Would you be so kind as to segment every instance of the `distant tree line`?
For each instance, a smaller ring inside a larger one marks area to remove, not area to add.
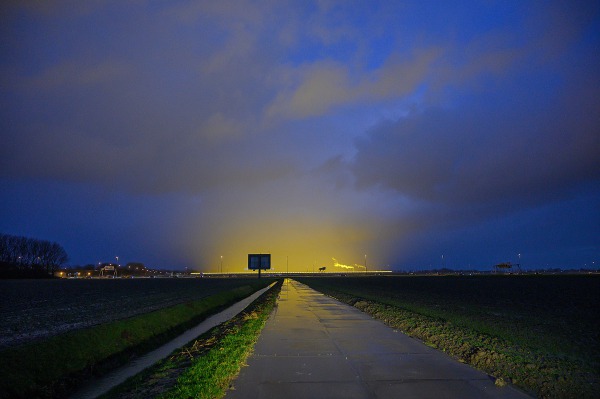
[[[5,234],[0,233],[0,277],[43,277],[52,276],[57,269],[68,261],[68,255],[62,246],[55,242]]]

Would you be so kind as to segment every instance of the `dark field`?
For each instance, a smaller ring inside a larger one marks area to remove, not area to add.
[[[431,276],[311,279],[303,281],[312,286],[324,286],[388,304],[394,305],[423,314],[449,320],[456,324],[473,327],[479,331],[537,348],[552,351],[562,356],[600,360],[598,328],[600,324],[600,276],[574,275],[563,276],[539,275],[535,276]]]
[[[0,280],[0,349],[51,336],[63,332],[108,322],[198,299],[226,290],[248,284],[248,279],[172,279],[93,279],[71,280],[62,279],[48,280]]]
[[[513,376],[514,381],[543,397],[577,397],[580,389],[583,397],[599,391],[598,386],[600,363],[600,275],[530,275],[524,276],[421,276],[300,279],[303,283],[352,304],[429,343],[481,368]]]

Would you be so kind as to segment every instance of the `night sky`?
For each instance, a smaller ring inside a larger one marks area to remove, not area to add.
[[[600,3],[596,1],[276,1],[8,1],[0,6],[0,232],[55,241],[66,249],[72,265],[113,261],[117,255],[120,263],[138,261],[157,268],[217,271],[222,255],[224,271],[244,270],[248,253],[271,252],[276,270],[299,271],[325,266],[364,264],[366,254],[369,269],[419,270],[444,267],[489,270],[495,263],[520,261],[524,269],[596,267],[600,264]]]

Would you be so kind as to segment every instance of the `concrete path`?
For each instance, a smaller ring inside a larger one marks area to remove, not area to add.
[[[490,377],[484,373],[454,360],[442,352],[430,348],[416,340],[394,330],[356,309],[325,296],[295,281],[286,279],[278,303],[278,307],[267,323],[248,362],[226,395],[226,399],[253,398],[436,398],[529,398],[511,386],[496,387]]]

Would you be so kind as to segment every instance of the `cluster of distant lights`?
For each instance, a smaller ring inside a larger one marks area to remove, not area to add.
[[[129,265],[126,269],[120,265],[112,265],[118,270],[125,270],[129,272],[140,272],[146,275],[171,275],[172,272],[161,270],[155,270],[137,266],[133,268]],[[60,277],[87,277],[100,276],[101,268],[92,271],[88,270],[78,271],[69,271],[61,270],[56,274]]]
[[[257,273],[257,271],[248,270],[232,272],[180,272],[159,270],[155,270],[144,268],[136,267],[132,270],[136,272],[143,272],[144,274],[161,275],[180,275],[203,276],[248,275],[253,275]],[[303,274],[366,274],[393,273],[389,270],[382,270],[360,271],[352,270],[330,271],[296,271],[284,272],[271,269],[262,271],[266,275],[292,274],[296,275]],[[100,276],[100,270],[70,272],[62,270],[57,273],[59,277],[87,277]],[[129,265],[126,270],[132,271]],[[123,269],[121,266],[115,265],[119,268]]]
[[[125,270],[137,272],[143,272],[146,276],[147,274],[158,275],[174,275],[207,276],[236,275],[254,275],[257,271],[248,269],[241,271],[223,272],[223,256],[220,256],[220,272],[188,272],[186,267],[185,273],[150,269],[143,267],[135,266],[133,270],[129,264]],[[367,255],[365,253],[365,265],[354,265],[357,267],[364,267],[365,270],[349,270],[350,266],[342,265],[343,270],[303,271],[282,272],[272,269],[262,270],[267,275],[285,275],[293,274],[295,275],[308,274],[373,274],[392,273],[391,270],[366,270]],[[62,271],[57,273],[59,277],[91,277],[96,275],[100,276],[101,266],[101,262],[98,263],[99,270],[89,271],[68,272]],[[115,256],[117,263],[118,264],[114,265],[117,269],[122,268],[118,263],[119,257]],[[519,252],[518,256],[519,262],[522,256]],[[596,262],[591,262],[593,267]],[[442,255],[442,260],[444,259],[444,255]]]
[[[279,271],[271,269],[265,270],[263,268],[262,273],[265,275],[271,275],[312,274],[337,274],[335,275],[344,274],[366,274],[389,273],[394,273],[390,270],[375,270],[363,271],[357,270],[315,271]],[[245,270],[244,271],[232,272],[193,272],[189,274],[194,275],[204,275],[208,276],[215,275],[215,276],[222,275],[243,275],[245,274],[252,275],[257,273],[257,271]]]

